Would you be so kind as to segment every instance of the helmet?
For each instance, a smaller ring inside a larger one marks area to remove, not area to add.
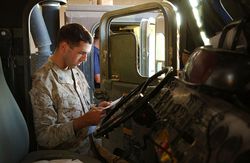
[[[214,49],[207,47],[200,47],[194,51],[191,55],[184,68],[183,76],[183,80],[191,84],[205,85],[211,87],[229,91],[244,92],[250,90],[250,56],[244,53],[240,53],[235,51],[220,49]]]

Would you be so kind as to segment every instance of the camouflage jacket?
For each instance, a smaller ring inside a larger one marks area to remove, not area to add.
[[[81,131],[77,133],[74,132],[72,120],[81,116],[90,109],[90,100],[89,87],[84,75],[77,67],[72,69],[62,70],[50,60],[44,65],[33,75],[32,80],[32,88],[30,92],[31,99],[33,111],[34,124],[38,145],[45,148],[54,149],[76,149],[83,144],[89,146],[88,139],[83,140],[86,136],[89,128],[85,128]]]

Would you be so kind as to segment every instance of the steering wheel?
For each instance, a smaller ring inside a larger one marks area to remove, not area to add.
[[[122,97],[122,98],[115,106],[115,107],[110,110],[99,125],[98,125],[96,130],[93,135],[98,138],[108,133],[118,126],[126,121],[131,117],[133,116],[136,111],[140,108],[156,94],[157,94],[166,83],[173,75],[173,69],[172,67],[168,67],[158,72],[152,76],[142,83],[128,94],[127,96]],[[166,74],[165,78],[153,89],[150,93],[144,94],[146,89],[151,82],[158,78],[161,74]]]

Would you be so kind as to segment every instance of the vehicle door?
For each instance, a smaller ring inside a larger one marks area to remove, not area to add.
[[[140,83],[160,70],[167,66],[173,66],[175,71],[179,70],[178,59],[178,26],[177,24],[175,7],[168,2],[154,2],[112,11],[106,13],[102,16],[100,24],[100,38],[101,42],[100,46],[101,78],[101,88],[107,93],[111,100],[113,100],[124,94],[128,93]],[[116,25],[120,28],[110,28]]]

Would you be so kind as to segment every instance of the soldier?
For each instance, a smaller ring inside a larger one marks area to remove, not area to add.
[[[60,29],[57,42],[56,49],[53,55],[49,58],[47,63],[42,66],[34,75],[32,79],[32,88],[30,93],[33,111],[34,123],[35,131],[39,147],[47,149],[62,149],[80,152],[80,153],[85,154],[91,153],[89,140],[87,137],[90,126],[97,125],[105,114],[104,107],[105,107],[111,104],[106,101],[101,102],[98,106],[91,104],[90,99],[89,87],[84,75],[77,66],[87,59],[87,53],[90,52],[93,41],[93,39],[91,35],[85,28],[78,24],[67,24]],[[97,144],[97,148],[101,155],[103,157],[109,162],[120,159],[116,156],[111,154]]]

